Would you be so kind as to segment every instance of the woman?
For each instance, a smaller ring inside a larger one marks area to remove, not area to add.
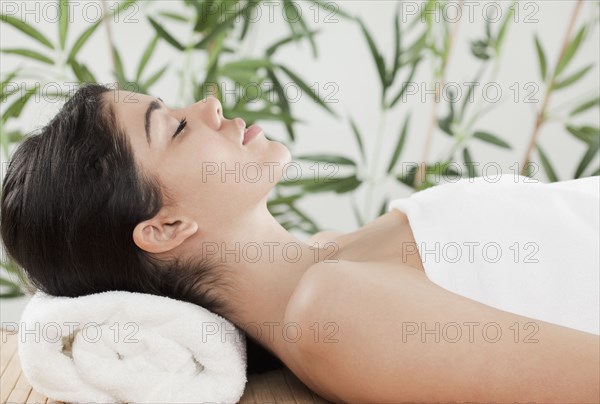
[[[273,354],[310,387],[329,400],[351,402],[450,401],[477,401],[596,402],[599,394],[598,336],[537,320],[540,343],[527,344],[505,339],[496,342],[462,339],[450,344],[407,337],[407,325],[440,323],[495,323],[504,330],[533,319],[500,310],[448,291],[428,280],[419,254],[404,255],[397,245],[416,243],[406,215],[395,208],[351,234],[320,233],[303,243],[283,228],[267,210],[267,199],[291,156],[284,144],[268,140],[257,127],[245,129],[243,119],[224,119],[219,101],[213,96],[182,109],[171,109],[151,96],[90,85],[79,90],[38,136],[29,137],[15,152],[5,179],[2,200],[2,237],[8,253],[24,267],[33,283],[48,294],[74,296],[109,290],[124,290],[157,294],[193,302],[227,317]]]

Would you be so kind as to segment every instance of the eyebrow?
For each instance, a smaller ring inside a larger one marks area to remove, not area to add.
[[[156,100],[159,100],[164,103],[164,102],[159,96],[157,99],[152,101],[149,105],[145,113],[145,120],[144,122],[145,130],[147,141],[150,147],[151,139],[150,135],[151,123],[151,115],[154,110],[157,110],[162,108],[161,104]]]

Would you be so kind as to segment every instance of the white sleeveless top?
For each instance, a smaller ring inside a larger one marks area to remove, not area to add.
[[[431,281],[450,291],[499,309],[535,319],[600,335],[600,176],[590,177],[547,184],[512,173],[489,177],[464,178],[452,183],[444,183],[389,202],[387,210],[398,209],[407,215],[426,274]],[[405,254],[411,253],[410,246],[404,246]]]

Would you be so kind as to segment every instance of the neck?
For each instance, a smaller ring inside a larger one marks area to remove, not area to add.
[[[231,287],[227,293],[227,300],[231,306],[231,313],[228,318],[244,331],[281,358],[285,353],[285,341],[284,337],[285,315],[288,303],[300,280],[310,266],[327,257],[326,250],[319,245],[311,246],[295,237],[278,223],[264,204],[257,208],[255,212],[245,213],[236,219],[236,233],[223,237],[224,241],[220,245],[222,253],[219,257],[230,272]]]

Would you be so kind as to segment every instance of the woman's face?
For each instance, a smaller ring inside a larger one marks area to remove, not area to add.
[[[270,191],[281,178],[284,167],[291,159],[290,151],[281,143],[268,140],[262,132],[243,145],[245,123],[241,118],[229,119],[224,118],[220,102],[212,96],[181,109],[171,109],[160,100],[151,96],[125,91],[113,91],[105,95],[113,105],[117,121],[127,135],[132,146],[137,164],[146,172],[158,177],[165,186],[180,212],[194,217],[201,228],[203,224],[223,225],[264,203],[268,197]],[[187,125],[177,136],[173,137],[185,116]]]

